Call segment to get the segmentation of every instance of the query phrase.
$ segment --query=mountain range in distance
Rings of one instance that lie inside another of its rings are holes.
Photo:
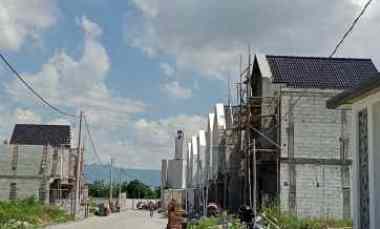
[[[119,183],[120,179],[123,182],[127,181],[129,182],[136,179],[149,186],[156,187],[160,186],[160,170],[139,169],[135,169],[123,168],[113,167],[112,170],[113,183]],[[105,165],[91,164],[89,165],[85,165],[84,174],[88,183],[92,183],[96,181],[100,181],[102,180],[107,183],[109,182],[110,172],[110,165]]]

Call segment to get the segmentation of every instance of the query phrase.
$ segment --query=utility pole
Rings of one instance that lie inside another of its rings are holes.
[[[81,177],[81,169],[82,161],[81,154],[82,156],[81,149],[81,145],[82,125],[83,113],[81,110],[80,113],[79,127],[78,138],[77,155],[76,174],[75,195],[74,201],[73,214],[74,218],[75,217],[79,211],[80,201],[80,191],[81,181],[80,183]]]
[[[113,162],[113,158],[111,158],[110,161],[110,179],[109,188],[110,186],[109,191],[110,189],[109,194],[109,202],[112,203],[112,190],[113,192],[112,187],[112,176]]]
[[[119,196],[118,194],[119,206],[121,203],[121,197],[122,185],[122,181],[121,168],[119,168]]]
[[[257,189],[257,169],[256,152],[256,140],[257,139],[253,138],[253,210],[255,215],[256,215],[257,203],[257,195],[256,197]]]

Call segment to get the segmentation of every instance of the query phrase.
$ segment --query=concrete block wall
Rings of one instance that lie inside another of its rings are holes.
[[[10,150],[10,146],[5,144],[0,144],[0,175],[11,175],[12,173],[11,160],[12,162],[12,154]],[[1,184],[0,187],[3,187]]]
[[[280,192],[279,196],[280,200],[280,206],[281,210],[285,212],[289,212],[290,211],[289,206],[289,175],[288,177],[289,171],[289,165],[287,164],[280,164]]]
[[[343,214],[343,193],[340,180],[341,174],[340,166],[326,165],[296,165],[296,214],[303,217],[325,217],[342,218]],[[281,164],[281,184],[282,184],[280,196],[281,204],[281,209],[284,211],[289,211],[289,189],[288,164]]]
[[[297,213],[304,216],[315,217],[325,216],[329,217],[340,218],[342,217],[342,189],[340,185],[340,166],[311,165],[296,165],[296,174],[301,174],[296,178],[297,186]]]
[[[350,121],[351,115],[349,111],[329,110],[326,107],[326,100],[338,93],[338,90],[298,89],[287,89],[281,91],[281,110],[282,114],[281,127],[281,157],[286,158],[294,156],[295,159],[299,158],[316,159],[341,159],[344,150],[347,159],[351,159],[351,148],[348,139],[351,130]],[[316,217],[327,216],[339,218],[343,217],[343,206],[348,206],[343,203],[343,187],[345,182],[343,177],[348,175],[350,178],[352,173],[347,174],[343,174],[341,165],[302,164],[295,164],[295,183],[296,194],[295,203],[295,210],[298,215],[309,217]],[[290,165],[282,163],[280,169],[280,194],[281,206],[283,210],[289,210],[289,201],[291,201],[289,194],[289,190],[291,183]],[[290,137],[292,126],[294,129],[294,138]],[[346,139],[347,143],[343,146],[342,139]],[[345,150],[341,149],[345,146]]]
[[[41,163],[43,148],[42,146],[41,146],[19,145],[18,146],[18,160],[16,174],[20,176],[26,175],[29,176],[37,176],[39,175]],[[16,146],[11,146],[14,147]]]
[[[16,198],[21,199],[29,198],[29,197],[33,196],[38,199],[39,193],[40,184],[40,180],[38,179],[18,179],[0,178],[0,200],[3,201],[9,200],[10,194],[10,189],[11,183],[15,183],[16,185]]]
[[[184,160],[172,159],[174,160],[168,160],[168,164],[167,183],[168,187],[176,189],[182,189],[186,187],[186,161]]]
[[[326,108],[326,100],[339,92],[339,91],[328,90],[325,92],[322,90],[317,91],[312,89],[308,90],[298,90],[294,89],[288,91],[282,92],[281,107],[282,115],[287,114],[281,121],[281,129],[282,157],[288,157],[288,140],[287,129],[289,126],[289,107],[293,107],[294,102],[296,104],[293,109],[293,117],[295,138],[294,139],[294,157],[302,158],[307,157],[330,159],[339,159],[340,156],[339,151],[341,132],[341,111],[337,110],[330,110]],[[347,118],[350,119],[350,112],[347,111]]]
[[[8,200],[10,195],[10,187],[11,183],[16,183],[16,198],[26,198],[33,195],[37,197],[39,196],[39,191],[41,187],[42,178],[42,174],[40,174],[41,163],[43,155],[44,147],[42,146],[26,145],[9,145],[1,144],[0,149],[0,200]],[[48,177],[53,176],[60,176],[63,168],[64,175],[69,173],[69,149],[56,149],[52,147],[47,147],[47,167],[46,169]],[[12,165],[14,160],[18,162],[13,164],[16,165],[15,170],[12,169]],[[62,167],[61,166],[60,160],[63,160]],[[54,156],[56,151],[58,155]],[[45,190],[49,190],[47,186]]]

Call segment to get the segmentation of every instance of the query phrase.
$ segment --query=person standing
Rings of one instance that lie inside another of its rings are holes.
[[[151,201],[150,200],[149,205],[150,217],[152,218],[154,214],[154,203]]]

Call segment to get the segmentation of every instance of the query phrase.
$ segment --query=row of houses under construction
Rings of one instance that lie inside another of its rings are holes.
[[[207,203],[214,202],[222,208],[231,212],[237,212],[240,206],[249,205],[257,210],[275,204],[285,211],[305,217],[319,217],[352,218],[352,188],[351,179],[352,173],[351,110],[342,108],[333,110],[326,107],[326,101],[345,90],[353,87],[379,73],[370,59],[255,55],[246,69],[242,70],[237,94],[238,102],[234,104],[217,104],[209,110],[207,125],[194,136],[187,136],[182,131],[178,132],[176,140],[176,155],[174,160],[163,160],[162,169],[162,188],[181,189],[185,194],[185,204],[188,211],[202,213]]]

